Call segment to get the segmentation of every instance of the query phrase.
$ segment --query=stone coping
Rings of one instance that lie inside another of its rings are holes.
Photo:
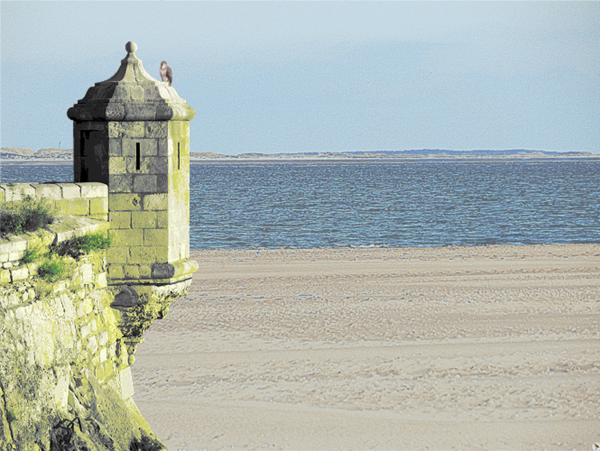
[[[26,264],[19,264],[28,249],[33,249],[40,246],[48,247],[78,236],[107,231],[110,227],[109,222],[83,217],[62,215],[57,217],[54,223],[48,225],[37,231],[20,235],[12,235],[0,239],[0,284],[13,283],[26,279],[36,273],[37,267],[34,263]]]
[[[48,183],[18,183],[0,184],[0,201],[8,202],[21,201],[26,196],[30,196],[36,198],[40,198],[52,200],[73,199],[77,199],[108,198],[108,186],[102,183],[94,182],[76,183],[50,182]]]

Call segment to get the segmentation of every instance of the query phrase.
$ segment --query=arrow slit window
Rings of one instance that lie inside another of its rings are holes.
[[[141,155],[140,142],[136,143],[136,169],[138,172],[141,168]]]

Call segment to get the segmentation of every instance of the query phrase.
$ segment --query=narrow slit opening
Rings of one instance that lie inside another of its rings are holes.
[[[136,170],[138,170],[139,171],[141,167],[141,156],[140,143],[136,143]]]
[[[177,169],[180,170],[181,162],[180,148],[180,144],[178,141],[177,156]]]

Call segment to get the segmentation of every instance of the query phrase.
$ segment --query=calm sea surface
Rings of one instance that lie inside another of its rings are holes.
[[[191,165],[191,213],[190,236],[192,248],[301,248],[351,246],[414,247],[459,245],[600,243],[600,160],[554,160],[498,161],[430,161],[376,162],[212,163]],[[17,182],[72,181],[72,165],[2,165],[2,183]]]

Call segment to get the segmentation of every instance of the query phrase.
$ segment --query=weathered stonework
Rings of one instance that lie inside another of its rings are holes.
[[[114,296],[107,283],[105,251],[97,251],[72,262],[74,269],[65,279],[48,284],[37,276],[38,264],[16,264],[10,270],[13,277],[0,283],[0,418],[0,449],[26,451],[83,449],[94,450],[129,450],[132,442],[141,441],[143,436],[157,443],[150,428],[131,399],[133,388],[129,366],[128,344],[120,329],[112,307]],[[4,256],[16,242],[24,243],[26,249],[57,244],[76,236],[109,230],[109,223],[86,218],[66,216],[42,230],[19,237],[15,240],[0,240],[0,255]],[[72,421],[72,428],[63,426]]]
[[[125,47],[128,53],[114,77],[90,87],[85,97],[67,111],[73,121],[74,143],[74,183],[18,184],[0,185],[0,203],[19,203],[27,196],[46,199],[59,214],[59,221],[39,232],[0,239],[0,361],[0,449],[12,451],[99,450],[123,451],[163,449],[132,401],[133,389],[130,368],[135,350],[144,332],[154,320],[165,316],[172,300],[186,294],[197,263],[189,259],[189,123],[195,113],[172,87],[149,76],[135,54],[137,46],[130,41]],[[22,259],[33,249],[45,248],[73,237],[107,229],[114,243],[107,251],[97,252],[72,262],[73,272],[63,279],[50,283],[40,280],[38,263],[23,263]]]

